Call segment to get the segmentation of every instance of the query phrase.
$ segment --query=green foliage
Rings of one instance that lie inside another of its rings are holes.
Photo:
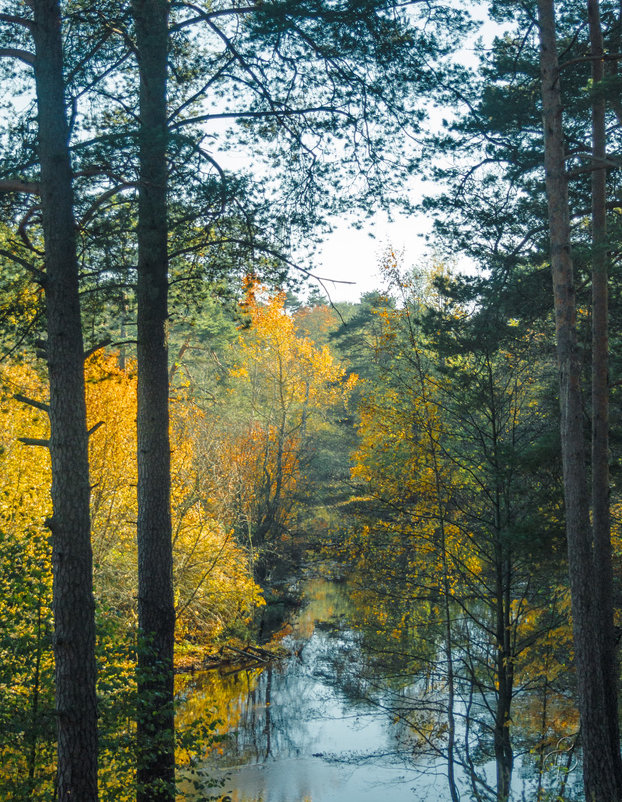
[[[96,651],[98,670],[98,680],[97,684],[99,724],[99,780],[100,800],[128,802],[135,797],[135,722],[137,700],[135,671],[136,659],[135,633],[124,616],[101,602],[96,609],[97,640]]]
[[[499,310],[467,309],[442,290],[451,284],[451,277],[442,265],[425,274],[406,275],[391,261],[385,269],[397,303],[377,310],[376,369],[374,380],[362,384],[360,436],[353,472],[362,502],[354,510],[354,530],[345,546],[363,580],[359,594],[376,619],[379,639],[394,638],[394,653],[404,663],[430,660],[430,651],[442,654],[447,674],[440,672],[438,681],[446,681],[451,698],[470,699],[478,711],[470,726],[477,731],[482,763],[494,757],[499,768],[511,753],[510,728],[512,701],[520,684],[529,681],[532,688],[562,688],[568,677],[550,662],[542,670],[541,663],[548,637],[569,643],[570,631],[564,616],[568,600],[558,568],[564,557],[560,465],[554,415],[542,400],[549,392],[555,374],[544,332],[515,325],[511,319],[498,326]],[[555,724],[564,733],[576,723],[573,715]],[[558,593],[563,600],[552,614],[549,603]],[[486,725],[486,709],[494,716],[494,724]],[[421,627],[427,634],[419,641],[414,635]],[[419,654],[407,656],[416,642]],[[454,749],[471,749],[467,741]],[[497,748],[506,742],[503,759]]]
[[[0,591],[3,597],[0,612],[0,753],[2,757],[2,769],[0,773],[0,793],[7,798],[16,800],[51,799],[54,775],[55,721],[54,713],[51,596],[51,581],[47,540],[42,531],[34,529],[18,533],[5,530],[0,534]]]

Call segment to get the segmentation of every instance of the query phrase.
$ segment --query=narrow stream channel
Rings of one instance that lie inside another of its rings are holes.
[[[359,634],[347,626],[348,599],[340,586],[318,579],[308,581],[304,590],[309,603],[297,614],[285,643],[295,656],[265,668],[226,674],[213,671],[196,676],[185,700],[187,713],[216,704],[226,738],[211,752],[199,771],[215,779],[225,779],[221,792],[236,802],[386,802],[449,802],[446,764],[441,754],[435,756],[427,749],[418,751],[409,727],[396,714],[396,691],[390,689],[390,678],[379,676],[377,684],[364,671],[365,656],[361,651]],[[516,771],[513,786],[513,800],[533,800],[533,779],[526,772]],[[185,800],[196,802],[206,799],[208,791],[184,789]],[[480,764],[479,770],[486,781],[494,785],[494,764]],[[467,788],[464,775],[457,775],[463,801],[473,799]],[[416,683],[412,684],[400,692],[414,692]]]

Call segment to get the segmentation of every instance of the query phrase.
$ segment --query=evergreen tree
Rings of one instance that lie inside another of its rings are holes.
[[[38,157],[41,171],[39,185],[45,253],[45,271],[40,277],[46,296],[47,333],[46,352],[50,389],[49,406],[31,402],[37,406],[45,406],[50,418],[49,448],[51,457],[53,514],[48,523],[52,533],[55,690],[58,737],[57,792],[59,800],[80,799],[97,801],[97,726],[94,610],[90,532],[88,448],[84,382],[84,359],[79,296],[71,163],[68,145],[68,126],[66,117],[60,4],[54,0],[32,0],[32,18],[20,17],[10,21],[31,31],[34,45],[33,65],[36,89]]]
[[[614,653],[611,552],[608,505],[607,260],[618,249],[614,217],[609,217],[610,235],[606,235],[606,207],[615,203],[619,177],[610,158],[620,147],[615,85],[620,19],[617,4],[568,2],[528,4],[491,4],[492,14],[510,28],[494,42],[490,58],[484,60],[478,77],[448,91],[470,106],[445,141],[447,148],[474,149],[480,162],[453,172],[454,191],[440,202],[457,214],[453,221],[446,217],[440,228],[490,270],[490,275],[472,285],[473,295],[486,305],[516,303],[516,315],[526,320],[550,314],[543,264],[550,254],[546,234],[550,234],[560,382],[561,446],[565,466],[566,512],[579,696],[585,757],[586,798],[620,799],[620,765],[616,699],[617,671]],[[585,354],[589,352],[586,318],[577,310],[589,310],[592,324],[592,469],[584,446],[584,405],[581,389],[587,378]],[[606,63],[603,54],[606,49],[613,55]],[[587,475],[592,479],[591,504]],[[540,119],[540,111],[544,120],[544,141]]]

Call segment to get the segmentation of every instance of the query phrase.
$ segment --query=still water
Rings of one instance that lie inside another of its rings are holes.
[[[369,673],[358,633],[348,626],[348,600],[341,587],[321,580],[310,580],[305,587],[308,603],[297,615],[284,642],[294,656],[262,669],[225,674],[213,671],[197,677],[186,690],[188,712],[193,714],[216,703],[220,731],[228,733],[224,741],[210,751],[199,770],[207,776],[225,780],[221,792],[237,802],[382,802],[390,798],[392,802],[446,802],[450,801],[443,739],[415,737],[400,711],[400,700],[417,696],[417,683]],[[516,767],[513,784],[513,800],[535,800],[533,774]],[[484,785],[493,790],[495,771],[494,762],[482,761],[478,765],[483,800],[489,798]],[[457,782],[463,800],[473,799],[464,773],[457,766]],[[186,789],[185,798],[192,802],[206,799],[211,792]],[[435,724],[442,719],[442,699]],[[426,713],[433,720],[434,705]]]

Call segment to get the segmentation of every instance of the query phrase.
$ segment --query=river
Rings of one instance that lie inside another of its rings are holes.
[[[225,783],[218,793],[236,802],[382,802],[447,802],[451,801],[447,777],[442,694],[431,687],[430,676],[406,678],[396,671],[380,673],[372,656],[364,651],[361,632],[351,626],[352,602],[341,585],[314,578],[305,583],[306,604],[294,618],[284,642],[293,656],[264,668],[232,673],[213,671],[195,676],[184,690],[180,721],[203,716],[218,717],[217,731],[226,737],[209,749],[197,768],[200,783],[196,790],[186,783],[183,797],[190,802],[200,802],[217,793],[200,784],[207,778]],[[495,762],[474,750],[469,759],[456,764],[456,786],[462,800],[477,799],[474,787],[482,800],[494,799]],[[539,778],[528,752],[518,759],[512,782],[513,800],[547,799],[545,792],[561,782],[568,799],[573,799],[574,776]],[[414,701],[425,696],[426,707],[418,709]]]

